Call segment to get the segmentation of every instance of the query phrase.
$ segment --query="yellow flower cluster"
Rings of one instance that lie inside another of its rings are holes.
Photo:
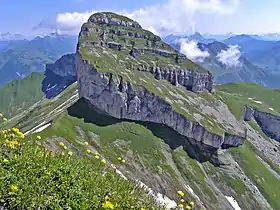
[[[123,157],[118,157],[117,160],[122,163],[125,163],[126,162],[125,159],[121,158]]]
[[[0,133],[0,144],[9,149],[10,149],[14,150],[19,148],[20,144],[19,140],[25,138],[24,134],[17,128],[11,128],[13,129],[1,130]]]
[[[183,191],[179,190],[178,192],[177,190],[177,193],[180,197],[180,201],[178,205],[179,210],[180,209],[184,209],[184,205],[185,207],[186,210],[191,210],[194,206],[194,202],[192,201],[188,203],[186,203],[184,199],[184,195],[185,195]]]
[[[115,209],[115,205],[114,204],[110,202],[111,196],[111,195],[108,191],[105,195],[105,200],[103,204],[103,208],[106,209]],[[116,208],[118,206],[116,203]]]

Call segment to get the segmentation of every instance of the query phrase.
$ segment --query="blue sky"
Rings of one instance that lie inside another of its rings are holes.
[[[27,34],[33,34],[50,31],[54,29],[58,29],[65,33],[74,34],[78,32],[80,26],[88,17],[92,12],[101,11],[109,11],[120,12],[137,20],[144,27],[159,34],[199,31],[213,33],[224,33],[228,32],[243,33],[280,32],[280,1],[278,0],[140,0],[136,1],[126,0],[24,0],[2,0],[0,8],[0,32],[7,32]],[[33,30],[36,25],[36,30]]]

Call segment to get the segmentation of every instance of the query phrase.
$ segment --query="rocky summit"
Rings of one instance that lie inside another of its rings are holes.
[[[162,41],[161,38],[144,29],[136,22],[123,16],[111,13],[96,13],[82,26],[77,47],[76,62],[79,96],[88,100],[95,107],[115,118],[151,122],[164,124],[172,128],[180,134],[202,144],[217,148],[241,145],[246,138],[246,131],[242,124],[233,116],[226,106],[214,93],[213,77],[211,73],[194,63]]]

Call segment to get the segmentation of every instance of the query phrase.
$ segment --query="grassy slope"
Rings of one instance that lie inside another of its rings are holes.
[[[253,146],[247,141],[243,146],[237,149],[236,148],[232,149],[231,153],[244,170],[246,174],[255,184],[261,192],[266,198],[270,204],[274,209],[280,209],[280,188],[275,186],[280,186],[280,180],[277,179],[260,161],[255,154]]]
[[[89,141],[91,149],[98,151],[115,164],[117,156],[122,156],[126,158],[128,164],[122,168],[123,171],[128,170],[131,175],[147,172],[150,176],[144,178],[147,182],[156,183],[155,176],[162,176],[164,180],[168,180],[167,184],[175,189],[184,188],[179,181],[179,176],[183,177],[186,184],[192,187],[197,195],[208,205],[216,205],[217,198],[207,183],[204,172],[200,168],[197,162],[188,157],[187,153],[179,149],[173,151],[166,151],[163,140],[154,136],[152,132],[141,125],[128,122],[122,122],[110,124],[105,126],[87,122],[82,119],[64,113],[54,120],[52,125],[40,134],[44,137],[48,139],[47,147],[54,148],[58,147],[58,136],[69,141],[69,148],[73,148],[73,151],[84,153],[84,149],[83,140]],[[76,85],[74,84],[57,97],[51,100],[46,100],[37,108],[31,112],[27,117],[22,119],[20,125],[30,127],[30,123],[34,123],[39,119],[44,120],[44,117],[48,118],[48,114],[55,115],[50,112],[68,99],[75,93]],[[229,175],[223,173],[219,170],[212,168],[214,176],[210,178],[222,184],[219,188],[231,189],[241,206],[250,205],[244,203],[244,199],[248,199],[248,193],[244,195],[244,186],[241,180],[237,180]],[[268,188],[261,188],[264,194],[269,196],[272,192],[278,196],[277,190],[270,191],[270,186],[277,184],[276,180],[270,177],[271,174],[257,158],[247,159],[246,164],[240,164],[244,169],[247,175],[254,181],[256,180],[254,176],[255,171],[251,174],[249,165],[251,164],[261,168],[258,172],[262,176],[268,176],[267,184]],[[249,149],[246,147],[237,150],[233,154],[237,159],[240,154],[245,156],[237,160],[243,161],[248,157],[245,155],[255,155],[255,151]],[[166,152],[170,152],[175,168],[166,157]],[[267,199],[274,205],[275,200],[271,196]],[[187,197],[191,199],[192,195],[186,191]],[[79,110],[83,110],[82,106]],[[220,177],[216,180],[215,177]]]
[[[217,87],[218,93],[221,97],[227,104],[229,108],[235,116],[239,119],[241,118],[243,114],[242,112],[244,105],[250,105],[262,111],[274,114],[279,115],[280,111],[279,102],[280,104],[280,90],[264,88],[258,85],[251,83],[229,83],[231,84],[219,85]],[[252,100],[259,101],[263,104],[258,104]],[[276,111],[272,111],[268,108],[272,108]],[[251,100],[248,98],[254,98]]]
[[[17,141],[21,143],[21,149],[17,147],[7,149],[5,142],[10,141],[8,137],[0,132],[0,147],[1,151],[0,158],[0,207],[4,206],[8,209],[101,209],[105,199],[106,192],[110,192],[110,202],[114,205],[117,210],[134,208],[139,209],[141,208],[155,210],[160,209],[147,195],[143,190],[135,185],[131,180],[127,181],[120,177],[110,166],[101,162],[101,157],[98,159],[94,158],[93,154],[87,154],[85,150],[90,148],[84,145],[84,151],[78,156],[69,154],[69,152],[76,152],[70,146],[65,150],[60,147],[60,151],[53,153],[48,152],[42,147],[37,144],[44,144],[45,140],[35,141],[25,139],[23,140],[13,139],[13,141]]]
[[[0,87],[0,108],[1,112],[5,113],[6,116],[9,117],[19,114],[34,104],[42,98],[43,98],[44,94],[41,90],[41,84],[44,77],[44,73],[32,73],[32,74],[23,79],[19,80],[15,80]]]

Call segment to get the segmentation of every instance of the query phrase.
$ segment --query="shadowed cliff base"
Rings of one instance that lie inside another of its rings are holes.
[[[186,137],[179,134],[175,131],[169,127],[165,125],[151,122],[137,121],[128,120],[124,119],[119,119],[115,118],[92,106],[86,99],[83,98],[78,100],[75,104],[68,108],[68,114],[74,117],[83,118],[86,123],[91,123],[95,124],[99,126],[107,126],[123,122],[133,122],[141,125],[145,127],[151,131],[155,136],[162,139],[165,143],[169,145],[171,149],[175,149],[181,145],[191,158],[195,159],[200,162],[205,162],[210,161],[213,165],[217,166],[226,165],[219,158],[218,153],[216,148],[209,146],[195,140]]]

